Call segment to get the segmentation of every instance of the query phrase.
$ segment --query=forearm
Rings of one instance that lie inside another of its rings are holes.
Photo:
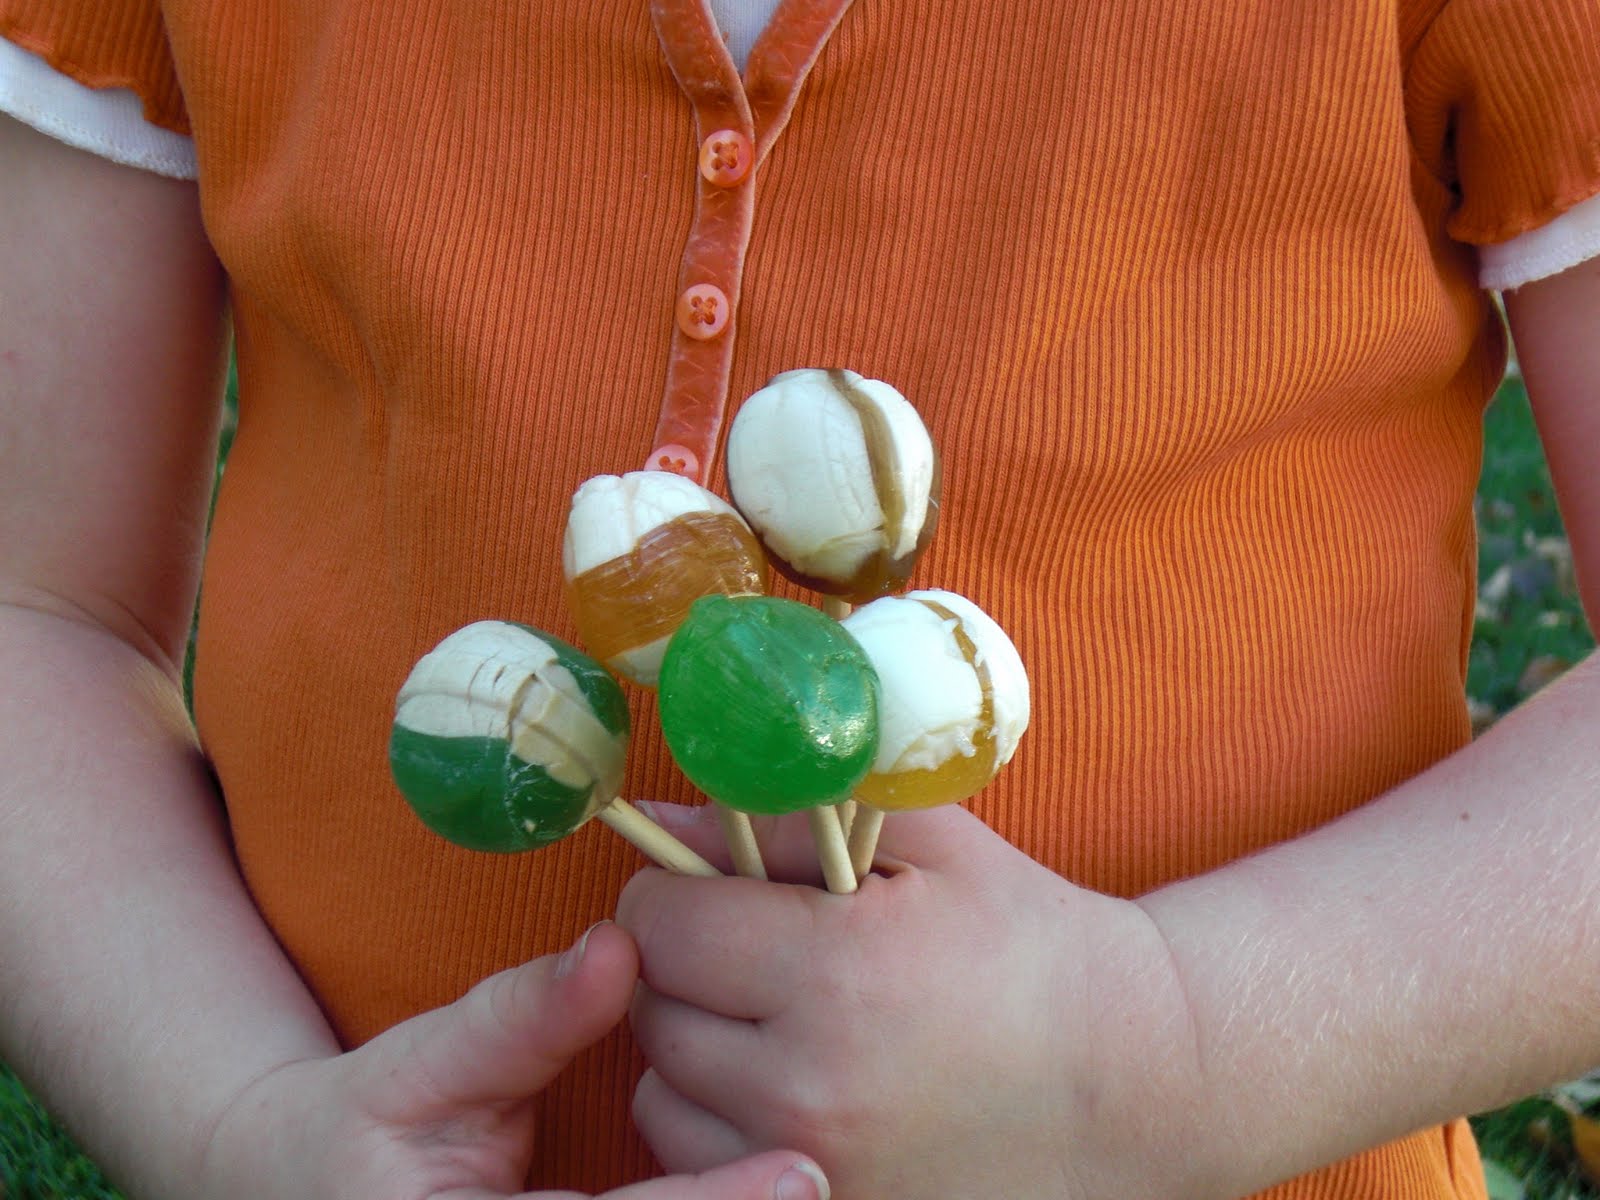
[[[327,1025],[260,920],[234,868],[213,787],[185,715],[176,680],[116,637],[65,616],[0,605],[0,676],[11,684],[0,697],[0,728],[7,768],[0,789],[0,1051],[38,1089],[130,1193],[177,1200],[194,1176],[209,1128],[242,1086],[284,1062],[336,1050]]]
[[[1600,1058],[1600,831],[1592,815],[1600,783],[1600,658],[1593,657],[1481,739],[1378,800],[1321,830],[1205,876],[1163,888],[1139,902],[1163,934],[1190,1013],[1198,1120],[1223,1194],[1240,1194],[1435,1122],[1487,1107],[1592,1067]]]

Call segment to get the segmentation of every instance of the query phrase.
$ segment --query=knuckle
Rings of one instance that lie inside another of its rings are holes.
[[[517,1015],[538,998],[527,994],[536,983],[532,972],[515,969],[492,976],[476,985],[468,995],[469,1004],[466,1016],[475,1029],[489,1035],[503,1034],[517,1028]]]
[[[826,1157],[832,1148],[848,1142],[853,1128],[857,1136],[870,1116],[865,1106],[851,1101],[847,1093],[812,1080],[803,1082],[792,1079],[781,1095],[772,1098],[767,1116],[777,1142]]]
[[[642,955],[657,923],[661,897],[655,895],[659,881],[653,876],[657,873],[646,870],[634,875],[624,887],[617,904],[616,923],[634,937]]]

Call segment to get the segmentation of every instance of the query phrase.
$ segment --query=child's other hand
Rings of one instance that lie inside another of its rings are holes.
[[[869,877],[853,897],[740,879],[696,880],[646,870],[628,884],[617,917],[639,944],[643,982],[630,1013],[635,1033],[651,1065],[635,1093],[634,1118],[668,1170],[700,1170],[770,1146],[794,1146],[824,1165],[838,1200],[946,1200],[953,1196],[1065,1197],[1200,1195],[1184,1177],[1182,1114],[1197,1090],[1186,1010],[1160,936],[1135,905],[1079,890],[1017,851],[963,809],[891,815],[877,857],[889,874]],[[768,866],[774,877],[813,876],[800,821],[768,829]],[[679,812],[675,830],[700,841]]]
[[[531,1100],[580,1051],[610,1030],[624,1013],[636,979],[637,956],[630,938],[613,925],[600,925],[564,956],[543,958],[484,980],[459,1002],[404,1022],[351,1053],[286,1065],[248,1088],[225,1113],[208,1144],[195,1194],[242,1200],[485,1200],[515,1196],[527,1200],[578,1200],[577,1192],[522,1192],[530,1161],[533,1116]],[[658,1179],[609,1193],[602,1200],[827,1200],[821,1173],[795,1153],[773,1152],[723,1165],[697,1178]]]

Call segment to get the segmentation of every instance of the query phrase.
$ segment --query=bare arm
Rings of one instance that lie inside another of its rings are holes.
[[[1214,1142],[1226,1163],[1265,1159],[1252,1184],[1287,1175],[1432,1122],[1494,1105],[1600,1064],[1600,827],[1593,818],[1600,791],[1600,659],[1592,657],[1464,750],[1342,821],[1211,875],[1164,889],[1142,901],[1169,939],[1195,1020],[1195,1049],[1203,1087],[1224,1127]],[[1508,296],[1514,335],[1572,542],[1591,626],[1600,622],[1600,264],[1592,262]]]
[[[326,1026],[264,928],[233,870],[213,790],[183,709],[178,675],[197,582],[226,356],[222,276],[201,228],[194,186],[123,168],[66,148],[0,116],[0,588],[0,735],[6,767],[0,791],[0,1051],[59,1108],[126,1186],[154,1194],[193,1174],[193,1156],[223,1104],[249,1080],[286,1059],[332,1050]]]
[[[1517,350],[1579,572],[1579,582],[1591,630],[1600,633],[1600,323],[1600,258],[1553,277],[1531,284],[1505,297]]]

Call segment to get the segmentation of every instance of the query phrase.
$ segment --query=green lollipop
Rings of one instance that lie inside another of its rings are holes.
[[[450,635],[417,663],[399,692],[389,748],[393,778],[416,814],[429,829],[458,845],[478,851],[509,853],[539,848],[566,836],[596,815],[661,864],[691,873],[718,873],[620,799],[630,719],[620,686],[597,662],[547,633],[520,624],[481,620]]]
[[[662,731],[676,762],[693,783],[718,802],[746,812],[770,814],[794,812],[844,800],[869,769],[878,751],[878,678],[861,648],[836,621],[803,604],[768,596],[708,596],[696,601],[668,645],[659,678],[659,700]]]

